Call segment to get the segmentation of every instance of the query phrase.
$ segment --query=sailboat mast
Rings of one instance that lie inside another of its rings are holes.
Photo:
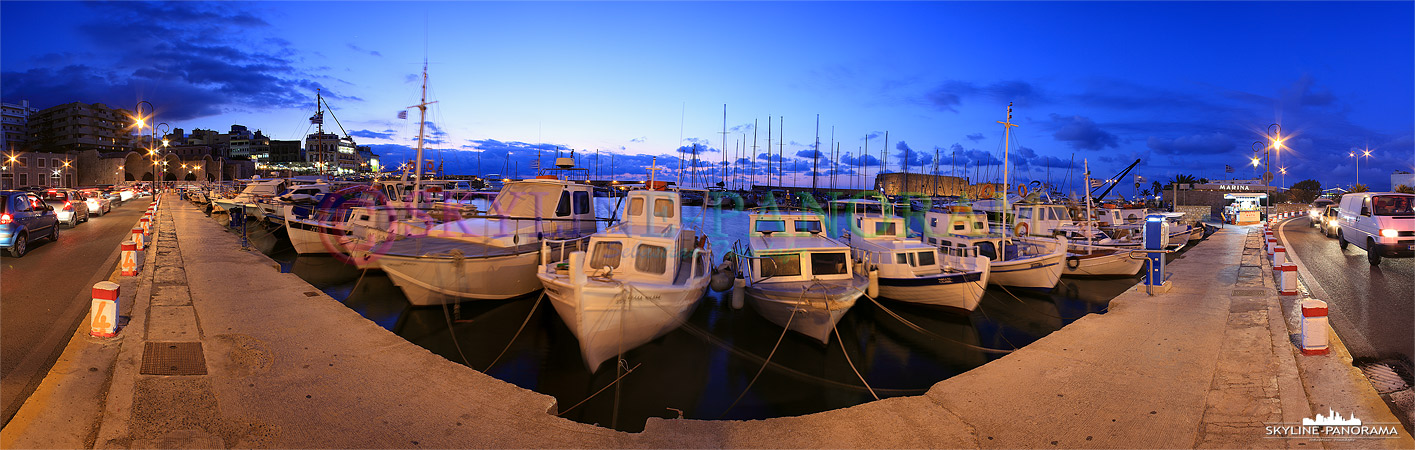
[[[1084,183],[1086,195],[1086,210],[1084,232],[1086,235],[1088,245],[1092,244],[1092,234],[1091,230],[1092,218],[1092,199],[1089,187],[1090,185],[1088,159],[1083,159],[1084,167]]]
[[[758,147],[757,142],[758,133],[757,126],[757,119],[754,119],[753,134],[753,141],[752,152],[749,158],[749,162],[750,180],[748,188],[750,190],[754,190],[755,186],[755,160],[757,157],[757,151]]]
[[[1012,104],[1010,101],[1007,111],[1007,120],[997,122],[1004,125],[1005,134],[1004,147],[1004,159],[1002,185],[1003,185],[1003,204],[1002,210],[1003,236],[1006,237],[1007,231],[1007,217],[1010,212],[1007,195],[1009,188],[1009,171],[1008,162],[1010,139],[1010,128],[1018,126],[1010,122],[1012,115]]]
[[[812,185],[812,192],[814,193],[817,189],[817,180],[819,157],[820,156],[819,147],[820,140],[819,135],[819,114],[817,114],[816,121],[816,129],[815,140],[813,148]]]
[[[723,156],[723,162],[721,170],[723,188],[726,189],[728,180],[728,153],[725,147],[725,142],[727,134],[726,128],[727,114],[727,105],[724,103],[723,129],[720,149]]]
[[[427,63],[425,59],[423,71],[423,79],[421,97],[420,103],[416,106],[420,112],[420,117],[415,166],[415,182],[414,195],[418,195],[422,181],[422,172],[424,153],[424,138],[427,103],[426,98],[427,70]],[[418,201],[415,197],[414,201]]]

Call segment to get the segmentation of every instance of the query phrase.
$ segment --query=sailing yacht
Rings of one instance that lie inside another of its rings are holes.
[[[868,279],[855,271],[850,259],[850,247],[825,235],[823,215],[803,210],[768,210],[758,209],[749,214],[749,246],[741,256],[746,299],[756,311],[771,322],[826,343],[841,318],[864,292]]]
[[[622,222],[590,236],[588,243],[589,253],[571,252],[567,261],[552,257],[559,249],[569,248],[573,241],[543,241],[542,266],[537,275],[558,314],[577,338],[586,365],[592,372],[606,360],[658,338],[679,327],[692,312],[704,295],[712,273],[712,252],[705,233],[682,226],[682,199],[677,191],[635,190],[628,193]]]
[[[991,261],[977,254],[976,247],[958,248],[953,247],[941,248],[908,238],[908,228],[903,218],[893,214],[890,203],[867,200],[841,200],[852,212],[850,218],[850,231],[841,237],[851,248],[855,260],[865,262],[871,267],[878,269],[879,296],[902,301],[946,307],[968,312],[977,308],[988,281]],[[884,211],[880,213],[868,212],[872,207]]]

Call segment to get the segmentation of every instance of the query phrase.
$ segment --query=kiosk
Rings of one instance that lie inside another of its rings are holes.
[[[1263,206],[1268,203],[1268,193],[1230,193],[1223,196],[1225,200],[1230,202],[1224,209],[1224,217],[1226,222],[1238,225],[1248,225],[1260,223],[1263,219]]]

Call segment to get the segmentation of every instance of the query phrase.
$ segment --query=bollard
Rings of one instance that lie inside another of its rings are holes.
[[[118,317],[118,311],[119,285],[109,281],[102,281],[95,284],[92,289],[92,300],[90,316],[91,331],[90,335],[96,337],[110,338],[116,336]]]
[[[145,234],[151,234],[151,225],[150,216],[144,214],[139,221],[139,225],[143,230]]]
[[[138,275],[139,264],[137,260],[137,243],[132,240],[126,240],[121,245],[120,275],[126,277],[134,276]]]
[[[145,247],[145,238],[142,227],[134,227],[131,231],[131,237],[135,244],[135,251],[143,251]]]
[[[1271,258],[1273,255],[1276,245],[1277,247],[1277,242],[1276,238],[1269,236],[1267,239],[1266,252],[1268,257]]]
[[[1294,263],[1288,262],[1278,267],[1279,275],[1279,288],[1280,294],[1286,296],[1291,295],[1293,296],[1297,295],[1297,268]]]
[[[1300,303],[1302,315],[1300,327],[1300,338],[1303,355],[1325,355],[1328,351],[1328,342],[1327,329],[1328,325],[1327,312],[1327,304],[1321,300],[1313,299],[1306,299]]]
[[[1281,245],[1276,245],[1272,253],[1272,264],[1275,270],[1287,262],[1286,248]]]

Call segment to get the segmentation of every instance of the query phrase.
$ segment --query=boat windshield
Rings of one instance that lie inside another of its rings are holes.
[[[756,222],[754,231],[767,233],[774,232],[785,232],[785,220],[760,220]]]
[[[760,273],[763,278],[772,277],[800,276],[801,272],[800,255],[795,253],[785,254],[764,255],[765,259],[761,260]]]
[[[845,253],[811,253],[812,274],[816,276],[827,275],[835,275],[846,274],[848,269],[847,258]]]
[[[891,221],[889,222],[876,222],[875,233],[876,235],[885,236],[893,236],[897,234],[896,223]]]
[[[821,232],[822,228],[821,222],[817,220],[795,220],[794,223],[796,232],[818,233]]]
[[[551,216],[558,205],[562,189],[560,185],[537,183],[513,183],[505,186],[497,196],[490,209],[493,214],[515,217],[546,217]]]

